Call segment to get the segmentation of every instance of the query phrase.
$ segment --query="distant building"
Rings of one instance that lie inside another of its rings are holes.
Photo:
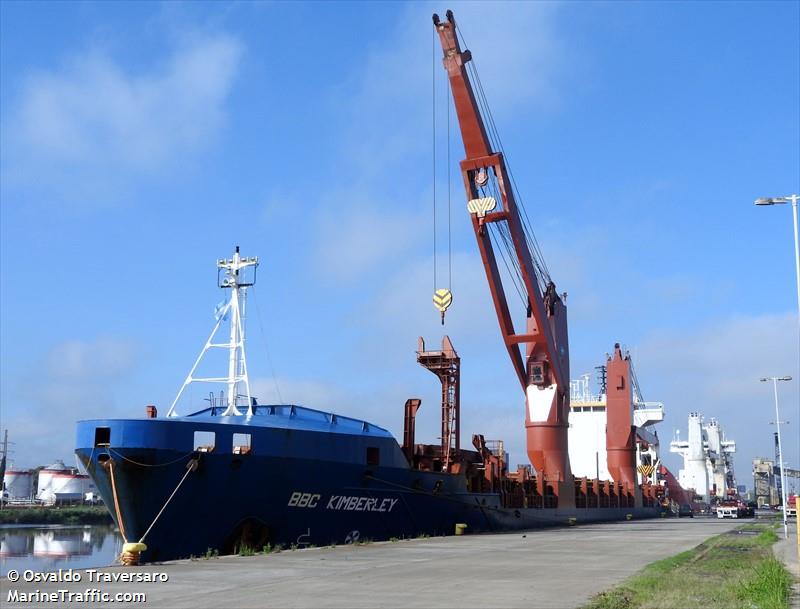
[[[777,480],[775,473],[774,461],[766,458],[757,458],[753,460],[754,497],[759,507],[778,505],[781,503]]]
[[[688,429],[687,440],[674,439],[670,445],[670,452],[677,453],[683,457],[684,467],[679,472],[679,484],[686,489],[694,489],[695,495],[703,501],[709,502],[716,497],[725,497],[728,491],[736,488],[733,464],[733,455],[736,450],[735,441],[726,439],[718,422],[713,418],[704,426],[702,416],[698,413],[690,413],[688,420]]]

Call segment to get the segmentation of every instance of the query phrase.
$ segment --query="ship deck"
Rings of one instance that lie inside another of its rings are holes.
[[[247,407],[239,407],[243,414],[237,415],[223,416],[224,407],[212,406],[186,415],[155,419],[161,421],[191,423],[205,423],[306,430],[319,431],[334,431],[341,433],[387,437],[392,437],[391,433],[386,429],[367,421],[293,404],[280,404],[262,405],[253,406],[253,416],[247,415]],[[130,421],[152,421],[153,419],[142,417],[138,418],[112,419]],[[83,419],[79,423],[104,420],[105,419]]]

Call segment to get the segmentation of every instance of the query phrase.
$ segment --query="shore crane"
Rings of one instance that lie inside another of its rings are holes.
[[[478,80],[478,97],[470,79],[468,67],[472,57],[469,50],[462,50],[453,13],[449,9],[443,21],[434,13],[433,22],[443,50],[443,63],[447,72],[465,152],[465,158],[460,164],[472,223],[504,343],[526,399],[525,421],[528,456],[532,465],[557,497],[559,507],[569,507],[574,501],[574,484],[569,464],[567,441],[569,405],[569,352],[565,295],[559,294],[540,256],[536,255],[535,241],[526,216],[521,215],[513,185],[498,138],[488,136],[494,132],[490,116],[489,131],[482,115],[479,100],[485,100]],[[495,244],[506,247],[516,276],[516,288],[522,297],[526,315],[525,329],[520,331],[515,328],[496,254]]]

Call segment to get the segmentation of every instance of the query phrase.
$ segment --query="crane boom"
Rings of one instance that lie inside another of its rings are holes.
[[[447,72],[466,155],[460,165],[473,226],[505,346],[526,397],[526,420],[528,455],[537,471],[553,484],[553,492],[560,496],[559,488],[572,487],[572,480],[567,453],[567,423],[569,407],[569,356],[565,305],[553,282],[542,276],[533,259],[502,152],[494,151],[467,70],[467,64],[472,58],[470,51],[461,49],[452,11],[447,10],[445,22],[433,14],[433,20],[444,54],[443,63]],[[516,332],[491,238],[491,225],[495,225],[499,234],[508,236],[523,287],[527,310],[526,331]],[[499,193],[502,209],[494,212],[496,202],[490,194]],[[575,495],[572,488],[564,497],[563,505],[568,502],[567,495]],[[519,348],[525,346],[524,358]]]

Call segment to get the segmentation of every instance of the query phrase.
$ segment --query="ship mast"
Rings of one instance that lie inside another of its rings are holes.
[[[177,416],[175,407],[183,392],[188,385],[194,382],[224,383],[227,387],[226,409],[221,416],[239,416],[243,413],[236,407],[240,383],[244,383],[246,394],[248,415],[252,415],[253,411],[245,349],[245,334],[243,321],[245,317],[246,289],[255,284],[255,270],[258,264],[258,257],[243,258],[240,254],[239,246],[236,246],[233,258],[217,260],[218,278],[218,286],[223,289],[230,289],[231,293],[227,303],[217,309],[216,313],[217,321],[209,337],[186,378],[170,408],[167,416]],[[205,355],[212,348],[228,349],[228,377],[194,377],[194,373]],[[230,319],[229,341],[221,344],[213,341],[223,321]],[[249,267],[254,267],[252,278],[246,278],[243,271]]]

